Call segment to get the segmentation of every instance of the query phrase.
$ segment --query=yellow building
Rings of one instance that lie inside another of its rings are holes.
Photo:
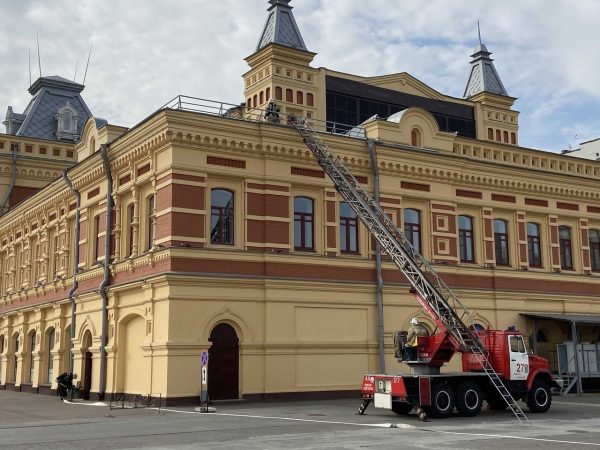
[[[287,0],[270,0],[268,19],[255,52],[246,59],[250,68],[244,75],[244,104],[228,105],[180,97],[129,130],[89,117],[72,142],[0,134],[4,185],[13,142],[39,153],[42,147],[71,152],[72,161],[16,160],[24,176],[40,177],[45,187],[0,216],[0,387],[13,390],[48,392],[56,388],[55,376],[71,368],[80,375],[82,396],[96,399],[116,393],[161,394],[169,403],[196,402],[200,384],[200,350],[210,348],[209,388],[212,398],[257,398],[356,393],[364,371],[405,371],[393,358],[392,332],[405,328],[413,315],[432,325],[409,292],[406,280],[384,256],[379,284],[374,242],[334,189],[295,130],[285,124],[288,113],[307,116],[352,173],[371,192],[379,191],[381,205],[473,312],[472,324],[500,329],[515,324],[556,367],[556,344],[571,339],[569,323],[538,318],[536,325],[522,314],[599,314],[600,272],[600,163],[518,146],[518,112],[503,86],[483,43],[475,48],[464,99],[443,95],[406,73],[368,78],[309,66],[315,54],[307,50]],[[582,341],[598,342],[598,328],[581,326]],[[382,301],[383,319],[378,319],[378,290]]]

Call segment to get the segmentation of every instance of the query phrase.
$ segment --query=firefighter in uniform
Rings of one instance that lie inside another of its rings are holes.
[[[418,337],[428,337],[429,333],[427,329],[422,325],[418,322],[417,318],[411,318],[411,325],[408,331],[407,337],[407,341],[405,346],[407,361],[418,361]]]
[[[270,98],[267,107],[266,106],[264,117],[267,122],[275,123],[279,123],[279,117],[280,109],[278,105],[274,102],[272,98]]]

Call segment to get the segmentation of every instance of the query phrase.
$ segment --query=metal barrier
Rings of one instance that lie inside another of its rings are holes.
[[[162,407],[162,394],[148,394],[144,395],[140,394],[111,394],[109,401],[109,411],[115,409],[124,409],[147,408],[157,408],[159,414]]]
[[[276,102],[271,107],[268,105],[263,108],[256,108],[252,109],[248,108],[243,104],[239,105],[195,97],[178,95],[160,108],[160,110],[167,109],[195,112],[251,122],[259,122],[275,124],[287,126],[291,126],[291,118],[298,115],[285,113],[279,111]],[[346,124],[329,121],[318,120],[311,118],[307,118],[307,120],[315,131],[353,138],[366,139],[366,135],[362,124]],[[368,120],[372,120],[376,118],[375,116]]]

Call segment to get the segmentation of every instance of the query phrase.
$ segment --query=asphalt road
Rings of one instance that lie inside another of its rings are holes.
[[[140,448],[185,450],[201,448],[214,449],[433,449],[587,449],[600,448],[600,395],[556,397],[550,411],[544,415],[529,414],[530,423],[522,426],[507,412],[487,411],[474,418],[454,417],[422,423],[413,415],[406,417],[369,407],[365,416],[355,415],[359,400],[252,403],[239,402],[218,404],[216,413],[202,414],[194,412],[192,408],[170,408],[166,410],[144,409],[109,410],[106,405],[80,402],[69,404],[60,402],[57,398],[30,394],[0,391],[0,449],[129,449]]]

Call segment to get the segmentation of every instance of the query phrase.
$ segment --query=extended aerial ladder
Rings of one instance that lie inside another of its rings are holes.
[[[361,220],[389,257],[397,266],[411,284],[413,292],[423,308],[438,325],[449,333],[449,337],[461,352],[473,354],[493,385],[517,419],[521,422],[528,421],[527,417],[514,399],[489,361],[487,351],[474,329],[468,327],[465,323],[473,314],[463,305],[433,268],[411,244],[378,204],[346,168],[338,157],[332,152],[304,117],[290,116],[290,122],[300,134],[322,168],[333,182],[336,189]]]

